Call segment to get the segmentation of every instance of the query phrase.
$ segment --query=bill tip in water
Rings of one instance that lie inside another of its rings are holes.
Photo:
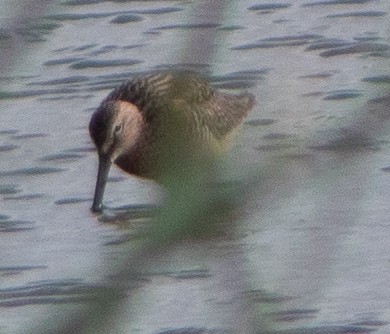
[[[102,203],[98,203],[97,205],[95,202],[91,208],[91,211],[94,213],[102,213],[103,209],[103,207]]]

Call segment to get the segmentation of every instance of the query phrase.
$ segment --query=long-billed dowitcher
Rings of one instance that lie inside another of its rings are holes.
[[[183,158],[184,152],[196,152],[198,148],[212,152],[221,152],[225,150],[229,139],[254,105],[254,97],[250,94],[233,95],[227,94],[213,88],[204,80],[192,73],[174,72],[160,72],[140,76],[123,84],[113,91],[105,98],[92,117],[89,126],[90,134],[97,148],[99,160],[98,172],[92,210],[96,212],[102,211],[102,204],[103,196],[110,166],[114,163],[127,172],[134,175],[158,180],[161,170],[161,161],[170,164],[170,160]]]

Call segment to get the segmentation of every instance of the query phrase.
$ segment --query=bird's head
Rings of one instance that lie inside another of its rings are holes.
[[[112,101],[103,103],[93,115],[89,125],[89,129],[91,137],[98,151],[99,163],[98,173],[92,210],[98,213],[102,208],[102,201],[106,183],[111,165],[120,157],[128,153],[139,139],[142,131],[143,118],[137,106],[131,103],[123,101]]]

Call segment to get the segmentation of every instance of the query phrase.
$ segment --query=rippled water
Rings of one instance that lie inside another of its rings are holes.
[[[158,68],[183,67],[210,74],[215,86],[232,91],[250,90],[257,96],[258,106],[246,122],[231,156],[238,171],[258,170],[276,162],[283,171],[267,181],[267,193],[260,191],[250,199],[236,239],[178,247],[163,259],[160,265],[146,274],[136,298],[137,309],[131,324],[124,320],[118,332],[145,333],[217,333],[228,327],[234,333],[251,333],[251,328],[231,317],[247,299],[263,310],[278,328],[291,330],[285,333],[303,333],[302,327],[314,328],[306,333],[387,333],[390,319],[389,214],[389,168],[390,164],[388,126],[390,69],[389,16],[390,4],[385,0],[344,0],[265,2],[246,0],[231,4],[224,16],[219,15],[213,5],[200,1],[93,1],[69,0],[52,6],[42,18],[6,26],[0,30],[0,44],[7,54],[18,40],[22,51],[14,60],[14,69],[0,76],[0,226],[1,250],[0,333],[25,333],[25,325],[40,319],[50,310],[61,312],[91,299],[103,284],[97,272],[120,254],[123,242],[131,243],[144,228],[152,206],[158,201],[159,188],[150,182],[137,180],[114,170],[106,191],[107,216],[98,218],[90,212],[96,169],[96,155],[87,132],[88,119],[103,97],[115,86],[136,74]],[[243,276],[246,280],[244,292],[240,284]],[[120,319],[126,319],[125,309]]]

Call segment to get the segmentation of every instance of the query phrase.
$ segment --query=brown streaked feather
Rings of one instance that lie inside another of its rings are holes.
[[[254,99],[253,95],[247,93],[239,95],[231,95],[215,90],[205,81],[193,73],[173,72],[161,72],[137,77],[125,83],[113,91],[109,95],[103,102],[115,100],[122,100],[130,102],[136,105],[144,116],[147,123],[153,122],[157,115],[155,114],[172,110],[183,113],[189,121],[189,126],[194,127],[195,132],[202,131],[209,131],[212,136],[217,140],[221,140],[240,124],[244,118],[254,106]]]

